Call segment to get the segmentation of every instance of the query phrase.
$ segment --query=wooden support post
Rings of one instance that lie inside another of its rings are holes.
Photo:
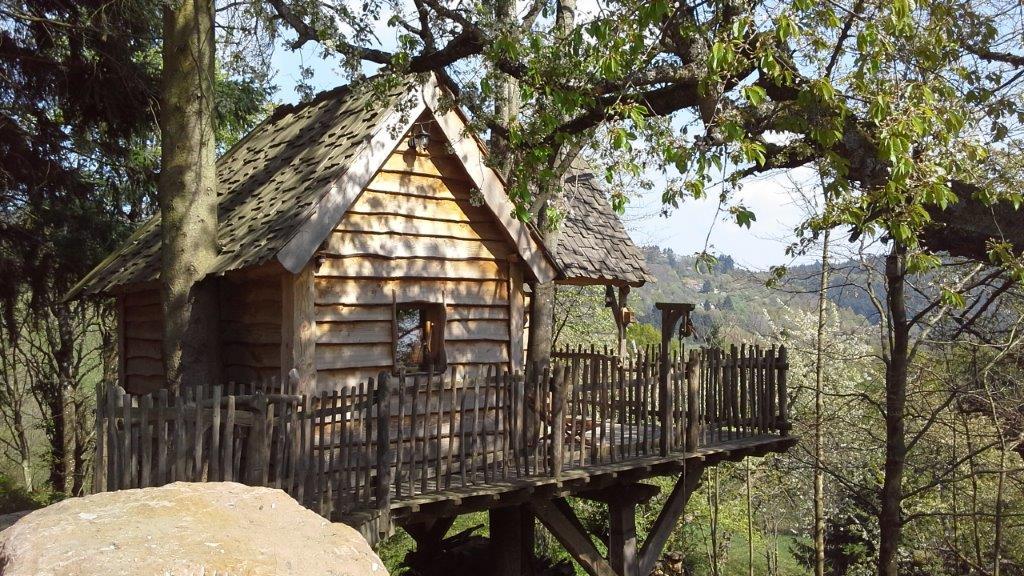
[[[609,522],[608,561],[615,572],[621,576],[639,576],[639,555],[637,551],[637,540],[635,516],[637,505],[650,501],[660,490],[657,486],[643,483],[634,483],[626,485],[615,485],[605,488],[581,492],[575,495],[580,498],[606,503],[608,508]]]
[[[700,423],[699,422],[699,390],[701,369],[699,351],[691,350],[689,359],[686,364],[687,403],[686,440],[686,452],[695,452],[699,446],[698,440]]]
[[[382,371],[379,375],[376,402],[377,414],[376,455],[377,477],[376,492],[375,496],[379,517],[379,522],[378,526],[383,536],[391,532],[390,521],[392,458],[390,434],[390,416],[391,378],[389,373]]]
[[[632,319],[631,318],[627,308],[627,302],[630,288],[627,284],[618,288],[618,297],[616,298],[612,287],[608,285],[606,293],[606,306],[611,309],[617,330],[617,340],[616,353],[620,359],[625,358],[627,352],[626,347],[626,334],[627,328]]]
[[[561,499],[546,501],[535,501],[530,504],[530,509],[575,560],[592,576],[618,576],[605,558],[601,556],[585,529],[566,500]]]
[[[636,501],[628,498],[614,498],[608,503],[609,525],[608,559],[612,569],[620,576],[639,576],[637,545],[637,537],[635,515],[637,505]]]
[[[489,510],[489,524],[491,564],[495,570],[495,576],[533,576],[533,566],[534,518],[528,507],[521,505],[502,507]]]
[[[778,405],[779,415],[778,428],[781,435],[788,436],[792,426],[788,419],[788,402],[787,379],[788,371],[789,367],[787,350],[785,346],[781,346],[776,360],[778,392]]]
[[[661,511],[639,553],[638,574],[646,576],[653,571],[656,561],[660,557],[664,547],[677,524],[691,495],[699,485],[704,468],[704,463],[689,460],[683,472]]]
[[[654,305],[662,314],[662,334],[659,359],[658,376],[658,410],[660,429],[659,449],[662,456],[667,456],[672,449],[672,426],[673,402],[672,391],[669,374],[670,366],[669,346],[678,324],[682,320],[684,328],[688,325],[689,314],[695,307],[691,304],[667,303],[658,302]]]

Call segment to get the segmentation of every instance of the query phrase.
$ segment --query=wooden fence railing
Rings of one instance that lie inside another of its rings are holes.
[[[459,373],[381,376],[353,388],[304,396],[290,389],[192,387],[176,397],[165,390],[146,396],[129,395],[115,387],[98,400],[96,486],[97,491],[161,485],[175,481],[231,481],[281,488],[308,507],[331,519],[359,510],[387,511],[393,501],[458,487],[489,484],[500,480],[558,476],[569,470],[622,462],[650,455],[687,451],[752,436],[787,434],[786,349],[746,347],[694,350],[668,359],[667,379],[659,379],[660,360],[652,351],[622,362],[610,355],[575,355],[558,358],[553,368],[512,375],[497,368],[468,378]]]

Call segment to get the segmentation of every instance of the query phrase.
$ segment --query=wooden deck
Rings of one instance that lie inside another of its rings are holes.
[[[799,440],[795,437],[763,434],[732,440],[711,443],[692,452],[682,451],[663,456],[658,455],[644,456],[633,459],[566,470],[558,477],[539,477],[491,481],[488,485],[450,488],[410,497],[393,497],[390,508],[393,521],[399,525],[418,523],[429,519],[485,510],[525,502],[534,498],[550,499],[571,496],[620,484],[630,484],[658,476],[679,474],[688,462],[700,462],[710,466],[722,461],[736,461],[749,456],[762,456],[770,452],[785,452]]]
[[[788,435],[785,349],[703,349],[666,360],[651,354],[623,362],[613,357],[591,353],[560,358],[552,369],[517,375],[493,368],[485,373],[401,376],[382,375],[357,386],[309,396],[288,388],[197,386],[176,397],[166,392],[134,397],[115,387],[98,397],[97,448],[94,484],[97,491],[162,485],[174,481],[231,481],[280,488],[322,516],[360,526],[371,540],[399,525],[499,506],[541,496],[555,498],[678,471],[693,462],[709,463],[787,449],[796,441]]]

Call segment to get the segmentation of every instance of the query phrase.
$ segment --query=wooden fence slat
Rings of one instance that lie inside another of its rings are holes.
[[[132,457],[131,446],[131,397],[125,395],[124,390],[119,388],[117,392],[118,403],[121,407],[122,411],[122,425],[120,435],[121,446],[120,450],[121,456],[121,465],[119,486],[121,489],[132,488],[131,477],[132,477],[131,470]]]
[[[430,466],[429,458],[430,454],[430,435],[432,411],[431,407],[432,395],[433,372],[431,370],[425,377],[425,399],[423,407],[423,433],[421,442],[423,453],[419,464],[420,472],[419,476],[420,480],[420,493],[426,493],[427,489]]]
[[[478,374],[473,380],[473,418],[471,448],[470,465],[471,482],[476,483],[478,464],[481,450],[480,443],[480,379]]]
[[[145,395],[140,400],[140,439],[142,455],[140,465],[139,487],[144,488],[151,486],[152,450],[152,431],[150,423],[150,413],[153,401],[151,395]]]
[[[454,457],[454,440],[456,436],[455,428],[456,418],[456,387],[457,383],[456,372],[456,368],[452,367],[450,371],[450,399],[449,420],[447,440],[447,462],[445,478],[445,488],[449,489],[451,486]]]
[[[364,397],[365,415],[363,423],[365,439],[362,454],[364,481],[365,490],[364,497],[364,503],[369,506],[373,493],[371,490],[371,461],[374,421],[372,416],[373,404],[372,400],[374,396],[376,388],[376,383],[374,378],[369,378],[367,381]]]
[[[437,402],[435,442],[436,446],[434,460],[435,458],[434,467],[435,490],[441,490],[442,482],[442,466],[444,462],[444,454],[442,446],[443,407],[445,382],[444,372],[438,374],[437,379]]]
[[[348,490],[348,477],[345,472],[341,455],[345,449],[344,431],[346,428],[344,420],[347,409],[345,398],[336,389],[327,394],[327,407],[325,421],[323,425],[326,440],[320,457],[324,462],[325,472],[324,477],[326,494],[325,499],[330,510],[334,512],[337,508],[333,500]],[[339,431],[339,419],[343,420]]]
[[[418,453],[417,444],[418,430],[419,412],[416,407],[418,402],[420,382],[420,377],[414,374],[410,404],[411,420],[410,447],[410,460],[408,480],[408,488],[409,496],[413,496],[416,492],[416,488],[415,479],[417,471],[417,457]]]
[[[190,480],[195,482],[199,482],[203,480],[203,470],[204,464],[203,453],[204,435],[205,431],[203,423],[203,409],[201,401],[202,397],[202,386],[193,389],[195,394],[193,399],[194,405],[194,422],[192,438],[193,444],[192,473]]]
[[[318,439],[311,443],[314,448],[311,452],[315,463],[314,488],[311,498],[315,498],[315,511],[324,510],[325,505],[324,498],[326,497],[325,466],[324,461],[325,457],[326,441],[325,437],[327,425],[326,417],[323,415],[327,407],[327,392],[321,392],[317,398],[314,410],[321,415],[314,430],[318,435]]]
[[[390,475],[392,468],[390,458],[390,414],[391,380],[387,373],[381,372],[377,380],[377,390],[376,397],[377,415],[376,428],[377,432],[376,447],[377,481],[375,499],[377,508],[383,516],[390,512]],[[437,476],[440,481],[440,471]],[[440,423],[440,414],[438,418]]]
[[[107,382],[98,382],[95,388],[96,413],[94,422],[96,443],[93,465],[93,476],[92,493],[99,493],[107,490],[107,473],[108,467],[106,446],[107,438],[106,428],[109,420],[109,415],[105,410],[105,391],[108,387]]]
[[[460,410],[459,427],[460,441],[459,445],[460,455],[460,479],[462,488],[467,485],[467,470],[468,466],[467,461],[466,415],[467,411],[467,400],[468,380],[464,378],[460,391],[461,400],[459,404]]]
[[[406,385],[404,371],[399,374],[397,383],[398,417],[398,422],[396,436],[396,460],[394,477],[396,497],[402,498],[404,447],[404,430],[406,415]]]
[[[233,457],[236,411],[236,399],[233,395],[227,397],[227,405],[222,439],[223,451],[221,470],[225,481],[236,481],[238,477],[235,474],[233,463],[234,459]]]
[[[112,385],[108,387],[106,395],[106,405],[105,412],[109,420],[107,426],[107,435],[106,439],[108,451],[107,490],[118,490],[120,487],[120,476],[119,445],[117,433],[117,424],[119,416],[117,409],[116,391],[117,385]]]

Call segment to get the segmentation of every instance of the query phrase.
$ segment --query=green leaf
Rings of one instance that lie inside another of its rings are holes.
[[[757,86],[748,86],[743,88],[743,95],[753,106],[757,106],[767,98],[767,94],[764,88]]]
[[[941,288],[941,294],[940,299],[943,305],[961,310],[966,304],[964,296],[958,292],[945,287]]]

